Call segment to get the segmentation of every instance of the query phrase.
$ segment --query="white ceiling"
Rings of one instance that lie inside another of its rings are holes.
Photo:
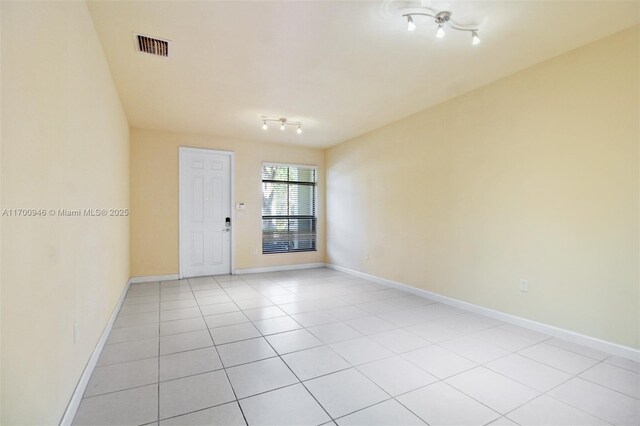
[[[562,53],[631,26],[640,22],[640,1],[423,1],[424,6],[451,11],[456,21],[480,25],[481,45],[471,46],[469,33],[448,31],[445,38],[436,40],[434,23],[416,18],[418,29],[410,34],[401,15],[402,8],[420,6],[421,2],[357,1],[201,1],[92,1],[88,4],[131,126],[185,133],[206,134],[315,147],[331,146],[471,90]],[[136,32],[172,40],[169,59],[136,52],[132,32]],[[303,135],[297,135],[292,127],[281,133],[274,124],[267,132],[260,129],[262,115],[283,117],[304,122]]]

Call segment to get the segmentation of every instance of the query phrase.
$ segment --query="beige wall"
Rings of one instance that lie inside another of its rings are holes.
[[[639,336],[639,59],[639,32],[637,27],[576,50],[327,150],[327,260],[333,263],[498,310],[636,348],[640,347]],[[529,279],[530,293],[519,292],[519,279]]]
[[[96,208],[129,207],[129,169],[128,126],[85,2],[2,2],[2,48],[1,195],[3,208]],[[2,355],[2,425],[26,424],[51,425],[59,422],[79,378],[129,277],[129,224],[127,218],[48,217],[2,217],[2,306],[1,315]],[[73,344],[73,322],[78,321],[78,342]]]
[[[175,134],[163,132],[131,129],[131,276],[175,274],[179,273],[178,242],[178,148],[182,146],[215,149],[235,152],[235,202],[246,202],[246,211],[236,211],[234,230],[236,241],[236,268],[240,269],[323,262],[325,253],[324,232],[324,155],[323,150],[237,140],[219,137]],[[261,162],[276,162],[319,166],[318,201],[318,252],[265,255],[261,254]]]

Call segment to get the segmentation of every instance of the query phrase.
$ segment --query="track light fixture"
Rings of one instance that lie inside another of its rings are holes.
[[[414,22],[413,23],[413,18],[410,16],[406,16],[407,18],[408,27],[408,31],[414,31],[416,28],[416,26]]]
[[[438,12],[428,8],[424,8],[419,12],[406,13],[401,15],[407,19],[408,27],[408,31],[413,31],[417,28],[413,18],[416,16],[426,16],[434,19],[435,24],[437,24],[436,37],[442,39],[445,35],[445,26],[458,31],[466,31],[471,33],[472,37],[472,45],[477,45],[480,43],[480,39],[478,35],[479,29],[474,26],[467,26],[458,24],[451,19],[452,13],[448,11],[444,11]]]
[[[286,118],[262,118],[261,121],[263,122],[262,127],[263,130],[268,130],[267,122],[276,122],[280,124],[279,129],[284,132],[286,125],[297,126],[296,134],[301,134],[302,130],[301,128],[303,124],[302,122],[294,122],[290,121]]]
[[[477,33],[477,31],[473,31],[472,34],[472,45],[476,45],[480,43],[481,41]]]

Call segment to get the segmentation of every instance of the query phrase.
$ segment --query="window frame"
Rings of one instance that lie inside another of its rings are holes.
[[[319,170],[318,166],[312,165],[306,165],[286,163],[263,162],[261,166],[261,182],[262,186],[267,183],[287,184],[288,188],[292,185],[309,186],[313,188],[312,192],[314,209],[313,215],[261,215],[262,253],[264,255],[314,252],[318,252],[318,236],[317,232],[318,222],[318,182],[319,178],[318,174]],[[307,249],[292,249],[290,248],[286,251],[265,251],[264,228],[264,220],[276,220],[278,219],[285,220],[299,219],[312,221],[314,237],[313,240],[313,248]],[[310,169],[314,171],[314,182],[304,182],[263,179],[264,166],[295,168],[304,169]],[[261,213],[264,209],[264,190],[261,189],[262,200]]]

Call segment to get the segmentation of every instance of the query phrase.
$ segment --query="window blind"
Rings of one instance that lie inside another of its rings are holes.
[[[316,210],[316,191],[317,171],[312,167],[264,164],[262,168],[262,195],[263,199],[262,218],[262,254],[295,252],[316,250],[317,225]]]

